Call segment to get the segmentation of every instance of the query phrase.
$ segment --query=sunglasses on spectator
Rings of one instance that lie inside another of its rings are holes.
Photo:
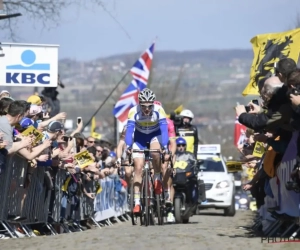
[[[95,143],[95,141],[87,141],[90,143]]]
[[[96,150],[97,152],[102,153],[103,150]]]
[[[186,145],[184,144],[177,144],[177,147],[186,147]]]
[[[153,109],[154,105],[153,104],[147,105],[142,104],[141,107],[143,110],[149,109],[147,110],[149,110]]]

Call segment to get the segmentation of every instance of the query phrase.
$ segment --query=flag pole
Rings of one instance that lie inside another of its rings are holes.
[[[111,96],[113,93],[123,81],[130,71],[129,69],[123,76],[113,89],[111,91],[109,94],[100,105],[99,107],[92,116],[89,120],[84,126],[83,129],[88,126],[91,122],[92,118],[97,115],[97,114],[101,109],[107,101]]]

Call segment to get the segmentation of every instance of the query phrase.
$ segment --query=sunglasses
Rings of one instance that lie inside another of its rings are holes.
[[[95,141],[87,141],[90,143],[95,143]]]
[[[97,152],[102,153],[102,150],[96,150]]]
[[[150,110],[153,109],[154,105],[141,105],[141,108],[145,110],[148,109]]]
[[[177,144],[177,147],[185,147],[187,145],[183,144]]]

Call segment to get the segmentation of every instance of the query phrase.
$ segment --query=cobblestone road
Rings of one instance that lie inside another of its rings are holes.
[[[197,249],[213,250],[220,249],[224,250],[231,249],[246,249],[244,250],[254,249],[258,250],[263,249],[299,249],[300,243],[283,243],[273,244],[261,243],[260,238],[250,238],[246,236],[246,231],[237,227],[242,226],[246,226],[251,224],[253,213],[249,211],[242,211],[237,213],[235,217],[225,217],[212,211],[213,213],[204,212],[200,215],[192,217],[189,224],[183,225],[174,224],[170,225],[145,227],[137,226],[133,227],[129,222],[118,224],[100,229],[90,230],[78,233],[66,234],[55,236],[43,236],[32,238],[1,240],[1,249],[48,250],[72,249],[70,250],[111,249],[136,249],[179,250],[184,249],[188,250]]]

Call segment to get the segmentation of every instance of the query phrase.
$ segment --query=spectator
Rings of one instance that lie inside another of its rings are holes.
[[[7,111],[9,106],[14,100],[12,98],[8,97],[3,97],[2,99],[1,97],[0,104],[0,116],[8,114],[7,113]]]
[[[0,95],[0,99],[7,97],[10,98],[11,97],[10,93],[6,90],[2,90],[4,91],[1,91]]]

